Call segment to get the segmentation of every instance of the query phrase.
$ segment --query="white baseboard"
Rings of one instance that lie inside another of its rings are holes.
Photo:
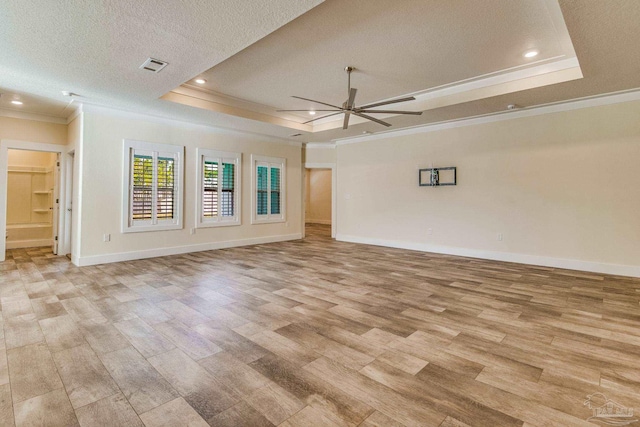
[[[99,255],[80,257],[73,257],[72,262],[77,266],[85,266],[150,258],[211,250],[242,246],[254,245],[301,239],[303,235],[300,233],[295,234],[261,237],[256,238],[226,241],[164,248]]]
[[[305,223],[312,224],[332,225],[331,224],[331,220],[313,219],[307,219],[306,218]]]
[[[613,264],[579,260],[549,257],[533,255],[483,250],[435,245],[423,243],[372,238],[341,234],[336,235],[336,240],[348,242],[412,250],[442,254],[509,262],[590,272],[633,277],[640,277],[640,266]]]
[[[15,249],[24,248],[37,247],[52,246],[52,239],[34,239],[32,240],[6,241],[6,249]]]

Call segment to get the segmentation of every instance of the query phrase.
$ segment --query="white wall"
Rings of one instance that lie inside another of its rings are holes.
[[[305,220],[308,223],[331,224],[331,192],[332,182],[331,184],[332,173],[331,169],[307,169],[306,186],[307,184],[306,195]]]
[[[636,101],[423,133],[342,145],[337,147],[338,185],[338,239],[438,252],[640,276],[640,102]],[[458,186],[433,188],[418,186],[418,169],[431,166],[457,166]],[[503,241],[497,241],[498,232],[503,234]]]
[[[84,111],[82,145],[80,250],[78,262],[82,265],[192,251],[228,246],[300,238],[302,230],[302,182],[301,147],[284,142],[244,133],[218,130],[211,128],[157,120],[93,107]],[[129,139],[186,146],[184,184],[184,228],[180,230],[121,234],[123,171],[123,139]],[[195,236],[190,234],[190,229],[195,227],[196,197],[196,147],[243,152],[241,185],[242,191],[241,212],[242,226],[197,229]],[[286,158],[287,163],[286,178],[286,223],[251,224],[251,167],[250,162],[251,154]],[[111,234],[111,242],[103,242],[103,234]]]

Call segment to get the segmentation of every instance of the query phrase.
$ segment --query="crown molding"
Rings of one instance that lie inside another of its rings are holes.
[[[65,118],[40,114],[30,113],[5,109],[0,108],[0,117],[4,117],[36,121],[51,123],[60,124],[67,124],[67,119]]]
[[[331,140],[338,146],[348,144],[364,142],[430,132],[509,120],[594,107],[636,101],[640,101],[640,89],[617,92],[572,100],[546,104],[510,111],[504,111],[459,119],[428,124],[395,130],[383,131],[369,135],[335,139]]]
[[[155,123],[181,127],[189,129],[202,130],[213,132],[221,134],[234,135],[250,136],[257,139],[262,142],[274,143],[293,146],[302,147],[303,142],[299,141],[293,141],[288,139],[240,130],[223,128],[216,126],[192,122],[163,116],[144,113],[132,112],[132,111],[95,104],[87,103],[82,103],[79,111],[86,113],[94,113],[105,114],[126,119],[140,120]]]

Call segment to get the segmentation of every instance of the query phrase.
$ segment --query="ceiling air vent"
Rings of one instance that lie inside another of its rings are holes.
[[[139,68],[157,73],[159,72],[168,65],[168,63],[157,59],[152,58],[148,58]]]

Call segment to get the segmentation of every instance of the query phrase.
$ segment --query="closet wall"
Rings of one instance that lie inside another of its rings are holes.
[[[54,171],[57,154],[22,150],[9,150],[8,155],[7,215],[7,249],[43,246],[48,246],[52,244],[53,227],[52,228],[53,215]]]

